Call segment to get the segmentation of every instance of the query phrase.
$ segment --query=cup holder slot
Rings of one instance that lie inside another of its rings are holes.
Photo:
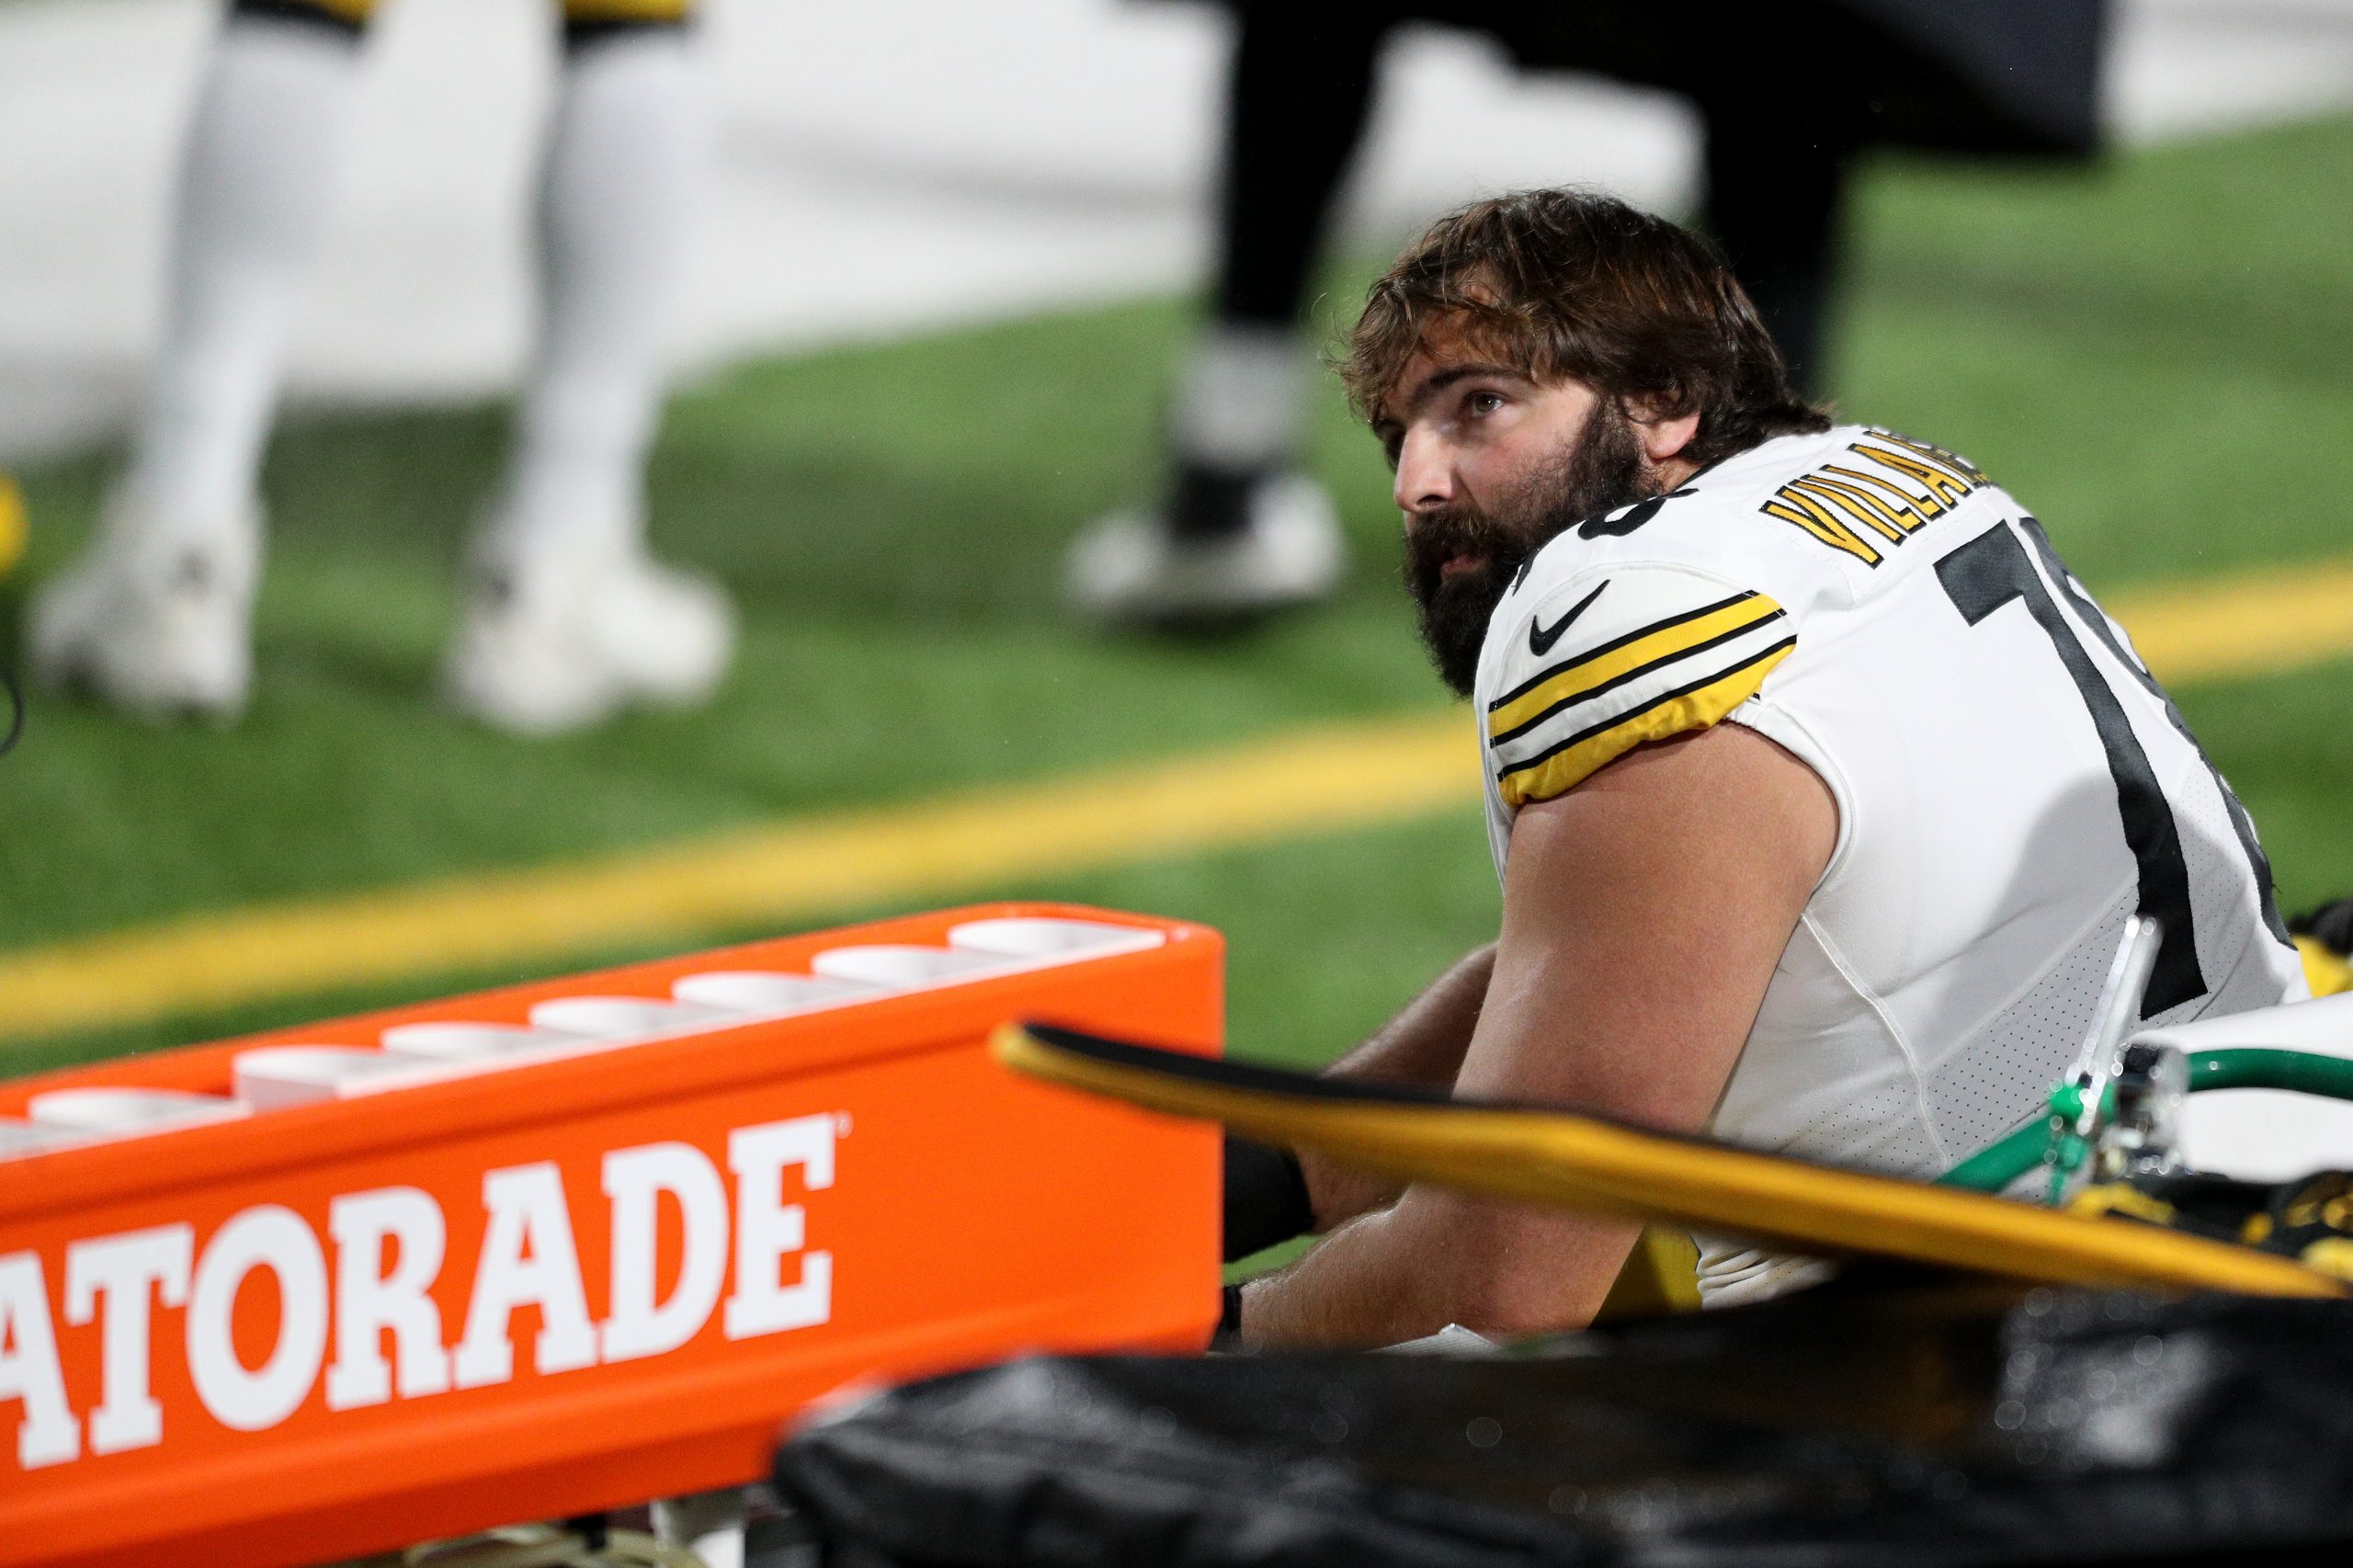
[[[529,1015],[533,1028],[603,1040],[632,1040],[667,1033],[716,1027],[728,1019],[725,1010],[689,1002],[634,997],[589,995],[557,998],[533,1005]]]
[[[398,1025],[385,1029],[381,1037],[383,1050],[411,1057],[450,1062],[480,1061],[565,1043],[577,1043],[577,1037],[517,1026],[460,1021],[439,1021]]]
[[[811,967],[818,976],[894,989],[937,983],[1006,968],[1012,960],[1006,954],[945,948],[907,945],[870,945],[830,949],[815,955]]]
[[[736,1014],[777,1015],[832,1004],[847,999],[878,993],[878,986],[857,981],[784,971],[727,971],[685,975],[672,984],[673,994],[681,1002]]]
[[[1001,917],[965,923],[950,928],[946,937],[950,948],[1028,959],[1091,957],[1157,948],[1165,942],[1165,934],[1157,930],[1078,920],[1041,917]]]
[[[249,1107],[231,1097],[174,1090],[118,1087],[85,1087],[55,1090],[33,1096],[26,1106],[29,1119],[36,1123],[86,1132],[143,1131],[233,1119],[248,1114]]]
[[[0,1159],[20,1154],[27,1154],[76,1142],[85,1134],[75,1129],[12,1118],[0,1118]]]
[[[273,1109],[335,1099],[362,1083],[392,1075],[414,1076],[427,1069],[425,1060],[414,1054],[346,1046],[294,1045],[256,1048],[237,1053],[231,1062],[237,1097],[257,1109]]]

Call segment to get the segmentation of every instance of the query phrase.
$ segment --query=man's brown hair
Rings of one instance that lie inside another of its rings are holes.
[[[1779,435],[1825,430],[1829,418],[1793,392],[1779,351],[1722,254],[1705,238],[1611,198],[1569,189],[1540,189],[1474,202],[1439,219],[1371,289],[1339,370],[1358,415],[1377,424],[1404,369],[1435,328],[1461,334],[1474,348],[1541,381],[1572,377],[1620,400],[1643,402],[1660,417],[1700,415],[1698,430],[1682,455],[1703,467]]]

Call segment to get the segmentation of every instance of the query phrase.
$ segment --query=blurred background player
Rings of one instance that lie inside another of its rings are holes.
[[[1344,550],[1333,502],[1302,467],[1314,349],[1301,318],[1337,193],[1355,163],[1376,101],[1381,50],[1401,24],[1424,20],[1492,34],[1523,68],[1588,71],[1688,95],[1702,120],[1704,196],[1699,222],[1723,246],[1804,393],[1824,396],[1824,339],[1848,169],[1859,152],[1879,143],[1976,154],[2083,155],[2095,148],[2105,0],[1809,0],[1772,6],[1691,0],[1670,14],[1620,4],[1438,0],[1225,0],[1238,29],[1229,74],[1210,313],[1177,374],[1169,415],[1170,480],[1155,509],[1106,517],[1082,536],[1070,559],[1069,593],[1079,610],[1102,620],[1153,625],[1229,625],[1324,597],[1338,582]]]
[[[475,523],[462,612],[442,672],[449,699],[464,712],[517,733],[547,734],[593,723],[632,703],[690,704],[705,698],[726,669],[733,640],[733,612],[718,586],[656,563],[646,551],[642,465],[662,398],[661,330],[678,281],[710,142],[711,105],[688,28],[692,0],[563,0],[563,68],[540,176],[536,223],[540,331],[504,479]],[[165,335],[125,472],[109,496],[99,532],[85,555],[33,601],[30,640],[36,672],[144,714],[236,715],[250,687],[253,604],[264,550],[257,480],[278,389],[283,348],[335,194],[358,97],[360,49],[376,0],[234,0],[216,38],[183,151],[169,262]]]

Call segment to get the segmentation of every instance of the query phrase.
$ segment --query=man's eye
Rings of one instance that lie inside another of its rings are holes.
[[[1488,391],[1472,391],[1466,395],[1463,405],[1466,413],[1475,417],[1484,416],[1501,408],[1505,401],[1501,395]]]

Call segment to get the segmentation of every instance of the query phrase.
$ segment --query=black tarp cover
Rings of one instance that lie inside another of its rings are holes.
[[[2353,1303],[2047,1290],[1881,1277],[1763,1305],[1573,1336],[1526,1358],[1285,1354],[1212,1358],[1041,1358],[911,1385],[827,1412],[780,1449],[776,1481],[848,1564],[920,1568],[956,1565],[1444,1568],[1551,1563],[1703,1568],[2020,1562],[2341,1559],[2353,1536]]]

